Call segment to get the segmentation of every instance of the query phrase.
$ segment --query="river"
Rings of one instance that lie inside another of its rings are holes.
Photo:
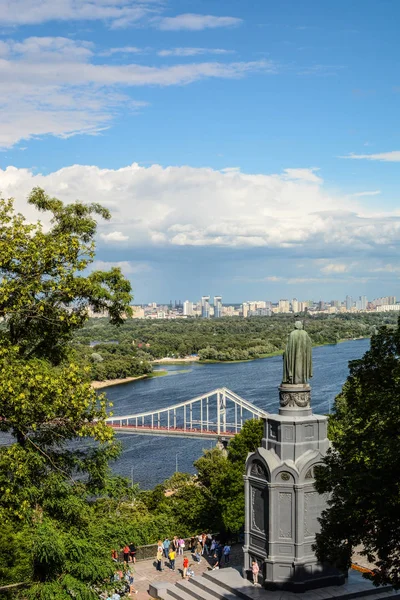
[[[249,362],[229,363],[175,365],[163,366],[159,368],[168,372],[167,376],[132,382],[111,387],[105,390],[109,400],[113,402],[113,415],[134,414],[169,406],[189,399],[220,387],[227,387],[249,401],[269,412],[277,412],[279,402],[277,389],[282,377],[282,356],[278,356]],[[132,478],[144,489],[150,489],[172,475],[175,470],[177,461],[179,471],[194,473],[193,463],[202,453],[203,448],[210,448],[215,443],[208,440],[191,439],[170,437],[118,434],[118,439],[122,442],[123,450],[121,457],[113,465],[113,472]],[[335,396],[340,390],[348,374],[348,362],[361,357],[369,347],[369,339],[364,339],[313,348],[312,406],[315,413],[327,413],[331,410]]]

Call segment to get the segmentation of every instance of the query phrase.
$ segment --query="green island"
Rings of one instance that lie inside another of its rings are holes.
[[[160,320],[126,319],[123,328],[110,324],[107,318],[91,318],[74,334],[73,345],[79,362],[90,369],[92,379],[96,381],[113,380],[152,374],[152,361],[167,358],[169,363],[179,364],[193,356],[201,362],[229,362],[253,360],[282,354],[294,321],[293,316],[276,315],[269,317],[228,317],[216,319]],[[369,337],[382,325],[395,325],[396,313],[347,313],[340,315],[324,315],[310,318],[305,314],[301,317],[314,345],[334,344],[347,340]]]
[[[179,473],[152,490],[144,491],[128,480],[113,474],[111,466],[123,450],[106,422],[108,403],[104,394],[97,394],[91,384],[95,370],[114,362],[114,375],[123,374],[118,365],[127,365],[124,375],[151,373],[151,359],[170,354],[180,355],[212,349],[233,361],[281,351],[292,321],[287,318],[209,321],[184,323],[152,323],[124,320],[132,301],[131,286],[117,267],[107,271],[88,271],[95,255],[96,218],[110,218],[110,213],[99,205],[77,203],[66,205],[35,187],[28,202],[51,217],[51,226],[46,229],[14,212],[13,200],[0,200],[0,260],[2,277],[0,281],[0,398],[0,519],[0,597],[19,600],[99,600],[120,585],[114,578],[116,567],[111,552],[132,543],[138,546],[176,535],[191,536],[210,530],[231,539],[242,530],[244,521],[244,465],[247,454],[259,448],[263,430],[262,420],[249,420],[230,442],[226,453],[218,447],[206,450],[195,463],[197,476]],[[360,360],[352,361],[349,376],[335,403],[335,411],[328,421],[332,449],[324,459],[325,468],[315,473],[317,492],[330,494],[329,506],[321,518],[322,529],[316,540],[318,559],[348,569],[354,547],[362,546],[368,559],[375,564],[373,572],[365,573],[378,585],[389,584],[400,588],[400,505],[399,484],[400,462],[400,323],[396,328],[392,315],[307,319],[305,324],[314,344],[335,343],[343,339],[371,336],[371,348]],[[88,309],[109,311],[110,324],[88,321]],[[93,338],[104,343],[90,351],[89,343]],[[119,344],[103,344],[116,339]],[[101,376],[111,376],[111,368]]]

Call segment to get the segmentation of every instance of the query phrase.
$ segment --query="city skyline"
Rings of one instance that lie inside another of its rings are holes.
[[[400,227],[398,171],[400,152],[397,129],[399,93],[398,69],[400,4],[394,0],[353,2],[338,0],[328,6],[318,0],[247,3],[242,0],[102,0],[101,4],[87,0],[55,0],[38,3],[33,0],[0,1],[0,93],[3,103],[0,132],[0,189],[4,197],[15,197],[16,208],[30,220],[41,217],[25,200],[36,185],[64,201],[99,202],[111,210],[112,220],[99,224],[95,268],[107,269],[117,264],[132,282],[135,302],[141,303],[156,298],[166,301],[173,295],[199,297],[209,288],[238,303],[244,296],[278,298],[327,296],[400,295],[399,233]]]

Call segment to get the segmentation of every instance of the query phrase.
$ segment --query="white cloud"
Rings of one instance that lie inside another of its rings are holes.
[[[356,197],[373,196],[380,195],[382,191],[378,190],[373,190],[375,191],[369,191],[359,192],[351,194],[352,197]]]
[[[392,273],[400,273],[400,267],[399,265],[385,264],[385,265],[378,267],[370,269],[372,271],[371,272]]]
[[[176,56],[180,57],[202,55],[207,54],[222,55],[231,54],[235,51],[230,50],[215,48],[203,48],[187,47],[183,47],[179,48],[166,49],[159,51],[157,54],[162,57],[171,56]]]
[[[272,73],[275,69],[272,62],[264,61],[220,63],[215,61],[158,67],[131,64],[115,65],[94,63],[94,46],[86,41],[73,41],[63,37],[47,38],[32,37],[20,42],[9,41],[0,48],[4,57],[0,61],[0,147],[8,147],[23,139],[49,134],[64,137],[81,133],[96,134],[108,127],[119,110],[136,110],[146,105],[145,101],[133,101],[127,94],[127,90],[134,87],[153,85],[164,86],[188,84],[206,78],[240,78],[251,72]]]
[[[124,243],[124,247],[217,246],[232,248],[280,248],[309,253],[324,253],[331,260],[318,263],[317,269],[325,268],[330,263],[341,264],[345,262],[337,258],[339,252],[350,249],[352,253],[370,251],[376,256],[385,254],[390,246],[395,252],[400,240],[400,216],[389,212],[376,215],[358,203],[357,199],[331,192],[324,184],[306,180],[288,179],[287,174],[247,174],[236,170],[223,172],[209,168],[142,166],[135,164],[119,169],[101,169],[95,166],[74,165],[46,175],[36,174],[29,170],[10,167],[0,173],[0,189],[5,197],[16,196],[18,209],[32,219],[32,207],[27,207],[25,199],[34,186],[41,186],[50,194],[69,202],[79,198],[83,201],[97,201],[110,209],[113,219],[99,226],[101,244]],[[342,267],[328,267],[327,271],[338,274]]]
[[[150,0],[31,0],[0,0],[0,21],[3,27],[21,25],[35,25],[52,21],[94,21],[99,20],[107,22],[115,27],[128,25],[154,13],[157,8],[158,1]]]
[[[321,272],[327,274],[346,273],[349,269],[349,265],[341,263],[342,264],[336,263],[329,263],[320,269]]]
[[[91,266],[92,270],[96,270],[107,271],[113,267],[117,267],[121,269],[122,273],[126,276],[151,271],[151,267],[148,263],[144,262],[128,261],[109,261],[95,260]]]
[[[218,16],[188,13],[170,17],[164,17],[157,20],[157,25],[160,29],[172,31],[179,30],[188,30],[197,31],[209,28],[230,27],[237,26],[242,23],[242,19],[228,16]]]
[[[129,46],[126,46],[122,47],[117,47],[111,48],[100,53],[101,56],[112,56],[116,54],[137,54],[143,52],[143,49],[137,47]]]
[[[388,152],[372,154],[354,154],[352,153],[348,155],[344,156],[340,156],[339,158],[359,160],[367,160],[387,162],[400,162],[400,151],[392,151]]]
[[[109,242],[123,242],[128,240],[129,236],[128,235],[124,235],[122,232],[118,231],[114,231],[106,234],[101,232],[100,236],[104,241]]]
[[[301,180],[312,183],[321,183],[323,180],[314,173],[320,169],[316,168],[307,169],[303,168],[288,168],[284,170],[284,171],[288,179]]]

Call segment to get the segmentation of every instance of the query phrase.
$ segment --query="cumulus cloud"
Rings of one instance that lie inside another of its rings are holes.
[[[348,155],[344,156],[340,156],[340,158],[358,160],[368,160],[386,162],[400,162],[400,151],[392,151],[388,152],[379,153],[371,154],[354,154],[352,153]]]
[[[2,44],[0,51],[3,57],[0,61],[0,147],[8,147],[23,139],[49,134],[64,137],[82,133],[95,135],[109,126],[118,110],[139,110],[148,104],[144,101],[132,99],[127,92],[132,88],[151,85],[166,86],[188,84],[206,78],[240,78],[251,72],[272,73],[275,69],[273,63],[268,61],[236,62],[223,63],[217,62],[207,62],[180,64],[158,67],[133,64],[101,64],[93,62],[95,50],[92,44],[85,41],[75,41],[61,37],[30,37],[21,42],[8,41]]]
[[[113,216],[111,221],[100,225],[100,242],[106,244],[123,243],[125,247],[206,247],[287,249],[308,255],[322,252],[333,258],[346,249],[355,252],[373,251],[376,255],[399,247],[400,216],[390,213],[377,215],[370,212],[346,195],[333,194],[324,184],[304,179],[288,179],[286,170],[283,174],[248,174],[237,171],[223,172],[209,168],[142,166],[133,164],[119,169],[101,169],[95,166],[74,165],[46,175],[36,174],[30,170],[10,167],[0,172],[0,188],[5,196],[16,196],[18,209],[26,213],[25,198],[34,186],[44,187],[49,193],[69,202],[79,198],[83,201],[97,201],[109,208]],[[327,267],[327,263],[320,263],[331,275],[342,271],[343,267]],[[329,260],[340,265],[345,261]]]
[[[229,16],[218,16],[186,13],[172,17],[165,17],[161,18],[156,21],[158,27],[162,30],[176,31],[177,30],[186,30],[197,31],[210,28],[231,27],[240,25],[242,23],[242,19]]]
[[[39,0],[11,0],[0,0],[0,21],[2,26],[35,25],[52,21],[77,21],[81,20],[90,21],[100,20],[109,23],[114,27],[126,26],[154,13],[159,3],[155,0]]]
[[[170,56],[179,57],[192,56],[208,54],[221,55],[230,54],[235,52],[230,50],[215,48],[207,48],[185,47],[180,48],[165,49],[158,52],[157,54],[162,57]]]
[[[109,242],[123,242],[128,240],[129,236],[128,235],[124,235],[122,232],[118,231],[111,231],[113,232],[105,233],[101,233],[100,236],[104,241]]]

